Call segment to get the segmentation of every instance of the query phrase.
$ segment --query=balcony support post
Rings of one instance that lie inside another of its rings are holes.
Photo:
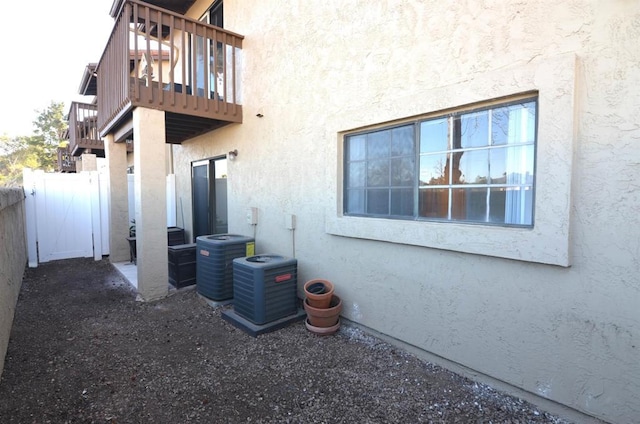
[[[152,301],[166,296],[168,292],[167,233],[166,184],[165,112],[141,107],[133,109],[134,155],[134,172],[137,262],[138,292],[145,301]]]
[[[79,171],[97,171],[97,158],[95,154],[85,153],[83,153],[80,157],[80,162],[81,166]]]
[[[104,139],[105,155],[107,161],[109,173],[109,206],[110,210],[109,241],[109,259],[112,263],[128,261],[130,257],[129,252],[129,246],[126,238],[129,234],[128,203],[127,160],[126,143],[115,143],[114,138],[112,134],[108,134]]]

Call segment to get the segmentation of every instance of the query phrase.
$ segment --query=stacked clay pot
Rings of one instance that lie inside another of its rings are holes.
[[[315,279],[306,282],[304,286],[305,298],[304,303],[304,307],[307,314],[306,325],[307,329],[314,333],[322,335],[334,334],[340,327],[339,317],[342,307],[342,302],[340,298],[334,294],[334,286],[329,280]]]

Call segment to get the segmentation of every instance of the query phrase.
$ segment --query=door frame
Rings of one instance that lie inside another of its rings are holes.
[[[220,155],[191,162],[191,186],[192,226],[191,230],[193,241],[200,235],[216,234],[216,218],[217,214],[216,193],[216,173],[215,164],[217,161],[228,160],[227,155]],[[207,193],[208,197],[207,202],[207,234],[198,234],[196,231],[196,198],[194,180],[194,169],[200,166],[207,166]]]

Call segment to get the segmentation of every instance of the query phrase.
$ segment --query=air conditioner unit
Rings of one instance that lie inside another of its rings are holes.
[[[255,243],[253,238],[241,235],[231,234],[217,234],[196,237],[196,288],[198,293],[213,300],[220,301],[233,298],[233,259],[254,255]]]
[[[256,324],[261,325],[298,313],[297,296],[297,259],[270,254],[262,254],[255,256],[233,259],[234,312],[238,315]]]

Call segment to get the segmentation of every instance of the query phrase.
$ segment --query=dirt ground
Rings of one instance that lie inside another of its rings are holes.
[[[278,331],[253,338],[220,318],[221,308],[213,309],[191,289],[183,289],[160,301],[148,304],[136,301],[135,293],[108,262],[88,259],[75,259],[45,264],[26,272],[18,304],[0,387],[0,423],[13,423],[396,423],[567,423],[524,402],[420,360],[355,328],[345,326],[334,336],[320,337],[308,332],[301,321]]]

